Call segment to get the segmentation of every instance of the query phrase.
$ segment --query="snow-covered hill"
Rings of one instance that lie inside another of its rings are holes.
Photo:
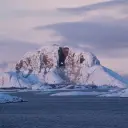
[[[0,87],[4,88],[7,87],[23,87],[32,88],[36,86],[40,87],[43,85],[48,87],[50,85],[60,85],[60,86],[69,84],[78,85],[76,86],[84,85],[89,86],[87,85],[102,86],[111,86],[115,87],[126,88],[128,84],[128,81],[123,78],[119,75],[111,70],[101,65],[100,62],[97,57],[93,54],[89,52],[83,51],[79,51],[72,48],[65,47],[61,47],[57,45],[54,45],[50,46],[45,46],[38,50],[38,51],[26,53],[17,63],[15,68],[11,71],[9,71],[5,73],[1,73],[0,76]]]

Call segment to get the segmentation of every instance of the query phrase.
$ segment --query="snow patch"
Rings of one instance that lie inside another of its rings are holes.
[[[23,102],[24,100],[23,99],[16,96],[11,96],[7,94],[0,93],[0,103],[10,103]]]
[[[116,91],[114,91],[106,93],[107,94],[99,95],[102,97],[128,97],[128,89],[126,89],[122,90],[118,91],[120,90]]]
[[[64,82],[64,80],[62,80],[60,76],[56,73],[55,72],[53,69],[52,71],[48,72],[45,77],[45,82],[48,84],[59,84]]]
[[[53,94],[50,95],[53,96],[96,96],[100,94],[102,92],[94,92],[96,91],[89,92],[75,91],[72,91],[68,92],[60,92]]]
[[[37,84],[32,86],[32,90],[36,90],[34,91],[38,90],[45,91],[52,89],[53,88],[48,85],[43,85]]]

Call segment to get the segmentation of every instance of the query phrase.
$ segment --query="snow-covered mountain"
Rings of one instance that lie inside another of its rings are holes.
[[[93,54],[89,52],[84,51],[80,51],[72,48],[66,47],[61,47],[57,45],[54,45],[50,46],[45,46],[38,50],[38,51],[26,53],[17,63],[14,69],[11,71],[5,73],[1,73],[0,76],[0,87],[27,87],[31,88],[37,85],[40,86],[45,85],[46,89],[49,85],[55,85],[57,84],[61,86],[64,85],[71,84],[79,86],[82,85],[109,86],[111,86],[123,88],[127,87],[128,83],[128,81],[123,78],[119,75],[111,70],[101,65],[100,62],[97,57]]]

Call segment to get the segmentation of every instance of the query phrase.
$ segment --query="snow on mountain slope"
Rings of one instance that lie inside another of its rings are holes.
[[[53,72],[55,71],[51,71],[47,73],[45,77],[45,82],[49,84],[58,84],[56,83],[60,84],[63,83],[63,79],[57,74]]]
[[[98,86],[102,85],[117,86],[121,88],[125,87],[128,82],[123,79],[122,77],[110,70],[100,65],[101,66],[94,66],[88,70],[93,70],[89,72],[91,73],[89,73],[90,75],[87,82],[89,83],[87,84],[94,84]]]
[[[39,83],[39,81],[38,77],[34,74],[32,74],[28,77],[27,78],[27,79],[23,77],[22,73],[21,73],[17,75],[17,73],[13,71],[9,71],[11,72],[6,72],[2,74],[1,73],[0,80],[0,87],[3,88],[9,88],[13,87],[20,88],[31,88],[32,85]]]
[[[83,51],[76,51],[75,49],[66,47],[61,47],[57,45],[53,45],[51,46],[45,46],[38,50],[38,51],[26,53],[17,63],[15,69],[12,71],[7,72],[9,73],[3,73],[3,75],[0,75],[1,84],[0,87],[24,87],[31,88],[35,85],[39,87],[43,85],[50,84],[65,84],[84,85],[88,85],[103,86],[103,85],[123,88],[127,87],[128,83],[128,81],[123,78],[119,75],[111,70],[102,66],[99,61],[95,55],[89,52]]]

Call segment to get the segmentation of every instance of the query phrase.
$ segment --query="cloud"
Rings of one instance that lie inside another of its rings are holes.
[[[16,60],[20,58],[26,52],[39,47],[43,44],[59,43],[63,45],[71,45],[77,48],[84,49],[88,50],[95,53],[102,60],[105,65],[118,71],[124,71],[127,75],[127,62],[128,64],[127,56],[128,52],[128,47],[127,43],[128,39],[127,35],[128,31],[128,1],[126,0],[53,0],[55,1],[47,0],[14,0],[0,0],[0,35],[3,37],[7,37],[7,39],[0,39],[0,55],[1,61],[8,60]],[[107,59],[107,61],[104,60]],[[117,59],[117,61],[114,60]]]
[[[7,68],[8,67],[8,63],[4,62],[3,62],[1,63],[0,64],[0,68]]]
[[[128,74],[126,74],[124,75],[122,76],[128,80]]]
[[[91,47],[90,51],[91,50],[103,51],[103,50],[107,51],[112,50],[124,48],[128,48],[128,35],[127,37],[128,30],[127,23],[123,24],[123,26],[120,22],[112,23],[102,23],[86,22],[83,21],[79,22],[62,23],[50,25],[43,27],[37,27],[36,29],[40,30],[43,29],[51,29],[56,31],[57,33],[57,35],[59,35],[63,37],[64,41],[63,41],[66,45],[69,44],[76,47],[80,47],[80,43],[82,45],[87,45]]]
[[[62,12],[61,12],[55,9],[49,10],[43,10],[45,9],[37,10],[26,10],[28,9],[24,10],[17,10],[19,9],[15,10],[9,11],[5,13],[6,12],[0,12],[0,16],[4,15],[3,16],[6,20],[7,16],[9,18],[20,18],[35,17],[35,18],[42,17],[48,18],[51,17],[49,18],[62,17],[70,16],[73,14]]]
[[[22,57],[26,52],[37,49],[41,46],[40,45],[28,43],[29,42],[23,42],[10,39],[1,39],[0,42],[0,62],[16,60],[19,60],[21,56]]]
[[[126,0],[112,0],[110,1],[104,1],[97,3],[89,5],[85,5],[80,7],[68,8],[58,8],[58,11],[63,12],[70,14],[79,16],[83,17],[84,20],[89,21],[95,21],[100,22],[104,21],[105,22],[119,20],[124,20],[124,19],[128,21],[128,1]]]
[[[24,9],[22,10],[28,9],[33,10],[48,9],[54,9],[58,7],[69,7],[80,6],[84,4],[90,4],[98,2],[100,2],[103,0],[85,0],[87,1],[81,0],[82,1],[78,0],[53,0],[55,1],[47,0],[35,0],[37,1],[33,0],[10,0],[12,1],[8,0],[0,0],[0,5],[1,9],[3,6],[3,8],[5,7],[11,9]]]
[[[109,1],[104,1],[92,4],[88,5],[80,6],[81,7],[67,8],[58,8],[59,11],[63,11],[72,13],[76,14],[80,13],[79,14],[94,10],[96,11],[96,10],[100,9],[104,9],[110,7],[108,8],[113,7],[120,5],[119,6],[123,5],[123,6],[128,4],[128,1],[126,0],[111,0]]]
[[[125,57],[127,56],[128,52],[128,35],[127,37],[128,29],[128,23],[127,25],[128,19],[128,12],[127,14],[128,8],[127,9],[128,4],[128,0],[121,0],[123,1],[117,0],[113,0],[111,1],[106,1],[89,5],[81,6],[82,7],[67,8],[63,8],[57,9],[61,12],[67,12],[73,14],[79,14],[77,13],[81,14],[76,16],[81,17],[83,17],[83,20],[79,21],[65,22],[52,24],[44,26],[39,26],[34,29],[39,30],[46,30],[48,29],[53,30],[56,32],[56,36],[61,36],[63,40],[60,42],[66,45],[71,45],[78,48],[82,48],[93,52],[101,56],[107,57],[109,56],[114,58]]]

